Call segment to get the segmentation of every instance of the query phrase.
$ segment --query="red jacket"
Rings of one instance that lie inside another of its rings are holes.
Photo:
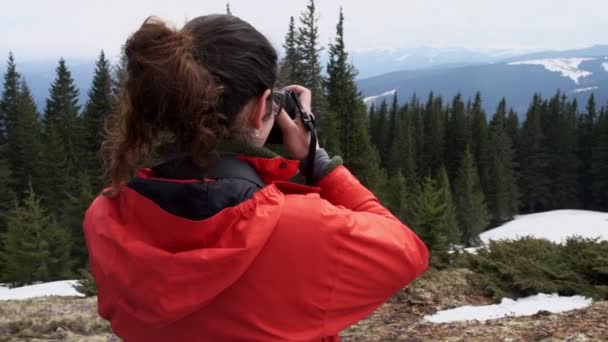
[[[304,341],[337,340],[338,332],[370,314],[389,297],[427,270],[428,251],[419,238],[387,210],[344,166],[340,166],[322,179],[317,189],[284,182],[297,172],[297,162],[276,158],[269,159],[246,157],[267,184],[250,199],[236,206],[226,208],[210,218],[199,221],[184,219],[163,210],[155,203],[127,186],[115,199],[99,196],[87,211],[84,224],[92,271],[98,287],[98,311],[103,318],[109,320],[116,335],[127,341]],[[153,177],[148,173],[140,172],[140,177]]]

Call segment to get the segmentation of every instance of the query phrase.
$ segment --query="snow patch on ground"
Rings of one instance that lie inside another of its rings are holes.
[[[513,316],[527,316],[535,314],[542,310],[557,313],[584,308],[592,304],[592,299],[579,296],[563,297],[556,294],[540,294],[515,300],[507,298],[503,298],[500,304],[487,305],[483,306],[464,306],[448,310],[440,311],[432,315],[426,316],[425,319],[433,323],[443,323],[459,321],[476,320],[482,321],[487,320]]]
[[[68,280],[64,281],[58,281],[15,288],[11,288],[0,286],[0,300],[21,300],[40,297],[53,296],[77,296],[82,297],[84,295],[76,291],[73,287],[77,282],[77,280]]]
[[[514,239],[526,236],[531,236],[535,238],[544,239],[557,243],[563,243],[568,237],[579,236],[583,238],[597,238],[608,241],[608,213],[579,210],[558,210],[548,212],[526,215],[517,216],[514,220],[496,228],[485,232],[480,235],[482,242],[486,244],[491,240]]]
[[[602,67],[608,72],[608,63],[602,63]]]
[[[576,93],[591,91],[598,89],[600,88],[597,86],[593,86],[591,87],[583,88],[579,88],[575,89],[571,92]],[[608,63],[604,63],[607,64],[608,67]]]
[[[562,76],[570,78],[578,85],[581,78],[593,75],[590,71],[579,69],[580,64],[586,61],[596,60],[594,58],[555,58],[551,59],[542,59],[512,62],[508,65],[540,65],[552,72],[559,72]]]
[[[388,91],[379,95],[367,97],[363,99],[364,103],[369,103],[380,97],[392,96],[396,93],[396,89],[394,89],[389,91]]]

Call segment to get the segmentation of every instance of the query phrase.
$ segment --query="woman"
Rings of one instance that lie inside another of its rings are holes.
[[[427,249],[411,230],[396,219],[336,158],[331,159],[318,147],[313,165],[315,188],[286,182],[298,173],[300,161],[307,157],[310,134],[299,119],[292,119],[273,102],[271,92],[277,79],[277,54],[266,38],[250,25],[234,16],[213,15],[195,18],[177,32],[156,19],[148,19],[129,39],[125,48],[128,64],[119,110],[103,147],[111,186],[93,202],[86,214],[84,227],[93,275],[98,285],[98,314],[110,321],[115,334],[127,341],[336,341],[338,332],[368,315],[392,295],[427,269]],[[263,147],[275,121],[280,126],[285,146],[294,160],[283,159]],[[306,110],[310,111],[311,92],[301,86],[291,86]],[[145,163],[152,167],[135,169]]]

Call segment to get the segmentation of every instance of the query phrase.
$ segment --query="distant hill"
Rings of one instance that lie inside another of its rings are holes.
[[[508,50],[485,52],[461,48],[447,48],[443,49],[427,48],[356,51],[350,52],[351,60],[360,72],[358,83],[369,103],[389,97],[396,91],[401,101],[406,101],[415,93],[425,99],[430,91],[450,98],[459,92],[466,97],[472,97],[477,90],[482,92],[485,109],[492,113],[501,97],[505,96],[509,104],[521,114],[525,112],[534,92],[540,92],[545,96],[551,96],[559,89],[584,101],[591,92],[595,92],[600,104],[608,103],[608,45],[598,45],[583,49],[539,52],[520,55]],[[50,85],[54,78],[57,60],[23,61],[16,55],[17,69],[26,79],[32,90],[39,108],[43,109]],[[95,59],[67,58],[66,62],[80,91],[81,105],[85,103],[95,67]],[[0,71],[4,74],[6,59],[0,61]],[[374,74],[382,74],[374,77],[365,77]]]
[[[409,100],[414,93],[424,100],[432,90],[435,94],[450,98],[459,93],[466,98],[473,97],[476,91],[480,90],[486,111],[491,115],[502,97],[506,97],[507,104],[515,109],[522,117],[525,113],[534,93],[541,93],[543,97],[549,97],[555,94],[558,89],[566,94],[579,100],[579,108],[583,108],[590,93],[595,93],[598,104],[608,104],[608,49],[597,48],[588,50],[528,55],[510,59],[504,62],[480,64],[471,66],[399,71],[365,79],[359,80],[358,84],[369,104],[390,98],[395,91],[401,103]]]

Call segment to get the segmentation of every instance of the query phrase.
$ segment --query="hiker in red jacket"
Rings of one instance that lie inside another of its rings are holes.
[[[427,269],[428,250],[417,236],[378,202],[377,198],[351,174],[338,157],[331,159],[325,151],[311,143],[311,131],[303,117],[310,118],[311,91],[299,86],[288,87],[301,101],[301,113],[293,118],[274,101],[273,91],[277,77],[277,54],[266,38],[250,25],[234,16],[214,15],[192,19],[178,32],[157,19],[149,19],[128,39],[125,50],[128,63],[118,111],[109,121],[109,131],[103,149],[110,186],[94,201],[86,213],[84,225],[92,272],[98,287],[98,314],[110,321],[115,334],[127,341],[336,341],[341,330],[362,319]],[[283,143],[293,160],[283,159],[263,147],[275,123],[280,127]],[[288,182],[301,168],[310,170],[311,187]]]

